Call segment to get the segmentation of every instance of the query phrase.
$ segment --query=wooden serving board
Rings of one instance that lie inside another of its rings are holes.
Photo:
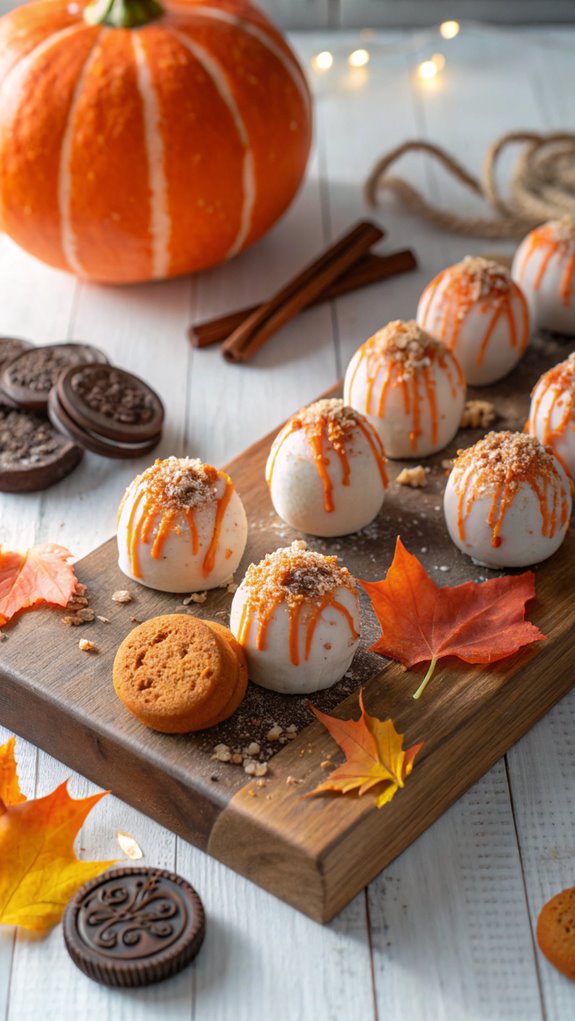
[[[61,623],[61,613],[51,610],[29,613],[14,624],[0,648],[0,722],[318,921],[329,921],[358,891],[432,823],[572,687],[573,570],[575,538],[571,532],[559,554],[537,569],[537,599],[528,612],[550,639],[489,668],[442,662],[420,703],[411,698],[422,677],[422,670],[408,671],[367,651],[378,631],[370,606],[363,597],[363,641],[348,676],[331,690],[313,697],[314,705],[344,717],[357,716],[357,690],[363,684],[367,711],[384,718],[391,716],[408,743],[425,742],[408,783],[387,807],[377,810],[370,797],[327,795],[303,800],[300,796],[327,777],[320,763],[329,755],[339,762],[339,752],[323,728],[314,721],[303,698],[277,695],[251,685],[241,709],[225,724],[193,736],[168,736],[149,731],[129,715],[114,694],[111,677],[114,652],[135,622],[165,612],[191,612],[226,622],[232,595],[223,589],[209,594],[205,604],[184,608],[180,597],[157,593],[127,582],[116,566],[115,540],[109,541],[77,564],[78,577],[88,585],[91,607],[111,621],[71,629]],[[429,486],[420,491],[391,484],[380,519],[360,534],[332,541],[308,540],[311,547],[336,553],[356,576],[374,581],[386,575],[398,533],[439,583],[454,584],[493,573],[476,568],[452,546],[445,529],[440,503],[446,474],[441,462],[460,446],[470,446],[482,433],[462,431],[450,449],[430,460]],[[227,466],[246,506],[251,531],[242,567],[297,536],[273,514],[264,479],[264,465],[274,431]],[[550,341],[531,348],[517,371],[503,383],[473,395],[492,400],[501,415],[496,427],[522,428],[527,412],[529,390],[541,372],[566,355],[571,347]],[[270,760],[265,786],[247,777],[241,767],[212,760],[212,749],[219,742],[241,747],[258,740]],[[266,742],[266,733],[275,722],[298,727],[297,738],[284,744]],[[129,606],[112,603],[112,592],[125,587],[134,594]],[[79,637],[94,639],[99,649],[97,656],[79,652]],[[393,480],[403,463],[390,462],[390,475]]]

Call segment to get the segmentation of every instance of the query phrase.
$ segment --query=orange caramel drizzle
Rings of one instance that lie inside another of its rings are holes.
[[[568,359],[553,367],[541,377],[532,392],[532,396],[537,395],[534,400],[528,424],[531,434],[535,436],[535,427],[542,402],[547,394],[552,390],[552,397],[542,423],[543,429],[542,442],[547,445],[553,445],[554,441],[562,436],[571,423],[571,429],[575,432],[575,358],[572,354]],[[551,424],[556,405],[560,399],[564,399],[564,407],[560,418],[555,426]]]
[[[493,313],[486,326],[476,359],[477,366],[482,364],[498,321],[503,313],[507,319],[510,345],[514,348],[519,344],[522,353],[528,344],[528,308],[524,295],[510,279],[508,288],[501,288],[490,284],[488,276],[482,275],[488,289],[483,293],[475,294],[476,279],[472,268],[466,268],[465,261],[446,269],[436,276],[424,290],[421,322],[424,329],[431,329],[430,314],[434,298],[441,284],[446,281],[440,300],[442,306],[439,326],[434,332],[450,351],[456,350],[463,324],[473,307],[477,307],[483,315],[493,308]],[[511,302],[515,295],[520,301],[522,313],[520,340]],[[493,279],[504,279],[504,270],[501,275]]]
[[[465,526],[475,500],[487,494],[492,495],[487,520],[492,533],[491,545],[497,549],[502,543],[501,532],[506,515],[523,483],[531,488],[538,500],[541,516],[541,535],[551,539],[559,526],[565,526],[568,513],[568,502],[565,488],[551,456],[538,442],[522,434],[503,433],[490,433],[473,447],[460,451],[454,465],[454,488],[458,497],[457,510],[457,525],[459,538],[465,542]],[[528,454],[524,459],[517,460],[513,451],[513,443],[522,445]],[[481,455],[484,451],[490,453],[499,450],[495,461],[491,456],[482,461]],[[551,502],[548,494],[551,486]]]
[[[390,390],[401,388],[404,412],[412,421],[409,433],[411,449],[415,451],[421,434],[422,402],[427,400],[431,424],[432,442],[436,443],[438,438],[439,420],[435,380],[427,363],[415,371],[403,362],[386,356],[375,334],[359,350],[348,390],[352,393],[354,381],[360,365],[366,361],[366,392],[365,411],[367,415],[375,414],[379,418],[383,418]],[[446,373],[452,397],[456,398],[458,390],[465,387],[464,377],[458,362],[437,346],[425,353],[431,363],[437,362]],[[377,405],[374,413],[374,390],[376,382],[382,368],[386,370],[377,397]]]
[[[309,659],[316,629],[326,608],[330,607],[342,616],[348,627],[353,640],[359,638],[352,613],[337,597],[343,588],[355,593],[355,584],[349,572],[338,564],[335,556],[325,556],[307,549],[304,543],[297,543],[268,555],[259,564],[250,566],[242,584],[246,592],[246,600],[243,606],[236,639],[246,647],[253,624],[255,628],[255,648],[260,651],[266,648],[268,629],[278,607],[284,606],[288,615],[288,647],[290,662],[295,666]]]
[[[239,643],[245,647],[254,618],[257,622],[256,649],[260,651],[265,649],[268,629],[274,613],[282,601],[279,596],[277,600],[268,602],[264,608],[251,605],[248,600],[243,606],[237,637]],[[352,616],[347,608],[335,598],[335,592],[326,593],[319,604],[314,606],[305,625],[304,662],[309,659],[315,631],[324,610],[330,606],[342,615],[349,627],[351,635],[354,640],[359,637]],[[289,619],[288,642],[289,646],[290,662],[295,666],[300,665],[300,622],[304,601],[303,596],[301,600],[286,603]]]
[[[544,248],[545,252],[537,270],[533,284],[535,290],[539,289],[551,262],[555,256],[559,259],[566,255],[569,247],[573,244],[573,249],[569,255],[561,280],[559,292],[562,304],[567,307],[571,304],[571,299],[575,291],[573,284],[575,273],[575,229],[573,233],[574,240],[570,242],[568,238],[555,235],[556,224],[548,223],[532,231],[529,237],[529,241],[518,268],[518,278],[522,278],[535,252],[540,248]]]
[[[154,478],[154,470],[163,463],[158,459],[153,466],[134,481],[138,488],[134,497],[126,527],[129,559],[134,578],[141,578],[140,545],[150,545],[150,555],[154,560],[161,557],[166,541],[171,533],[181,534],[182,528],[178,521],[184,519],[188,526],[193,556],[199,552],[199,538],[195,514],[214,498],[210,495],[195,507],[178,506],[171,503]],[[222,495],[214,501],[216,505],[215,518],[211,538],[202,565],[202,575],[207,578],[213,570],[225,512],[233,491],[231,479],[224,473],[204,464],[203,469],[212,488],[221,479],[226,482]],[[123,496],[118,513],[118,522],[133,487],[131,485]]]
[[[309,409],[304,408],[300,413],[293,416],[280,433],[274,442],[271,459],[267,474],[267,484],[271,483],[279,452],[284,442],[293,432],[303,429],[313,454],[314,462],[323,487],[325,512],[332,513],[335,508],[333,496],[333,482],[329,470],[330,462],[327,454],[330,449],[335,453],[340,463],[342,475],[342,484],[346,487],[350,485],[351,470],[346,444],[353,430],[357,428],[366,438],[375,459],[384,487],[388,486],[383,445],[379,437],[367,422],[362,422],[358,415],[351,413],[351,409],[344,409],[350,413],[349,419],[318,415],[307,418],[305,413]],[[344,411],[343,401],[326,403],[338,403]]]

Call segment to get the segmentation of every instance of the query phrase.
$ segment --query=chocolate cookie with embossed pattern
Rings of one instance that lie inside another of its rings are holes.
[[[95,363],[72,366],[59,377],[57,385],[57,396],[63,408],[79,427],[105,440],[127,444],[148,442],[161,432],[164,419],[164,408],[159,396],[138,377],[114,366]]]
[[[130,866],[109,871],[85,884],[68,904],[63,919],[64,940],[72,960],[88,977],[108,986],[126,988],[148,985],[171,977],[188,965],[198,953],[205,935],[205,917],[202,902],[193,887],[180,876],[162,869]]]

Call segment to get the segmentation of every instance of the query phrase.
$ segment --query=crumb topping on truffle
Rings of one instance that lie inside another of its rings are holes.
[[[171,456],[163,460],[159,458],[139,476],[132,483],[139,489],[145,489],[149,502],[158,510],[187,511],[219,499],[221,486],[218,485],[221,476],[217,469],[195,458],[179,458]]]
[[[404,375],[418,373],[443,356],[446,350],[442,342],[434,338],[419,326],[415,320],[396,320],[389,323],[370,338],[366,343],[366,348],[378,355],[382,355],[401,366]]]
[[[305,541],[296,540],[288,547],[281,548],[267,555],[257,564],[253,564],[248,568],[243,584],[247,590],[250,603],[257,606],[274,605],[284,602],[291,606],[302,602],[319,604],[325,596],[340,587],[355,589],[355,582],[349,571],[339,564],[336,556],[325,556],[307,548]]]
[[[536,230],[540,236],[558,243],[575,244],[575,219],[567,215],[558,220],[549,221]]]
[[[502,431],[488,433],[484,438],[469,448],[459,451],[452,470],[460,477],[469,470],[473,473],[475,495],[492,491],[502,482],[510,489],[517,489],[524,482],[531,482],[535,479],[557,482],[560,477],[557,468],[557,462],[550,452],[535,438],[523,433]]]
[[[472,304],[488,299],[499,298],[507,298],[512,284],[510,270],[503,265],[493,260],[482,257],[474,257],[468,256],[451,268],[451,285],[457,288],[463,299]]]
[[[343,429],[354,428],[360,420],[364,420],[362,415],[350,406],[346,405],[342,399],[334,398],[330,399],[323,399],[306,406],[291,417],[302,427],[318,423],[325,422],[336,425]]]

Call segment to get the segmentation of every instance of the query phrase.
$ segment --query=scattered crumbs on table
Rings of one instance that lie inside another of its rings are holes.
[[[403,468],[396,478],[397,484],[414,488],[421,488],[427,486],[427,475],[429,470],[422,465],[418,465],[410,468]]]
[[[121,604],[126,604],[130,603],[133,599],[131,593],[127,590],[116,590],[112,595],[112,601]]]
[[[202,592],[194,592],[189,595],[182,600],[182,605],[187,606],[192,603],[197,604],[202,604],[206,602],[207,598],[207,590]]]
[[[102,623],[106,624],[110,623],[110,619],[102,615],[97,615],[96,619]]]
[[[86,639],[80,639],[78,644],[80,651],[91,653],[97,653],[98,651],[97,647],[94,642]]]

